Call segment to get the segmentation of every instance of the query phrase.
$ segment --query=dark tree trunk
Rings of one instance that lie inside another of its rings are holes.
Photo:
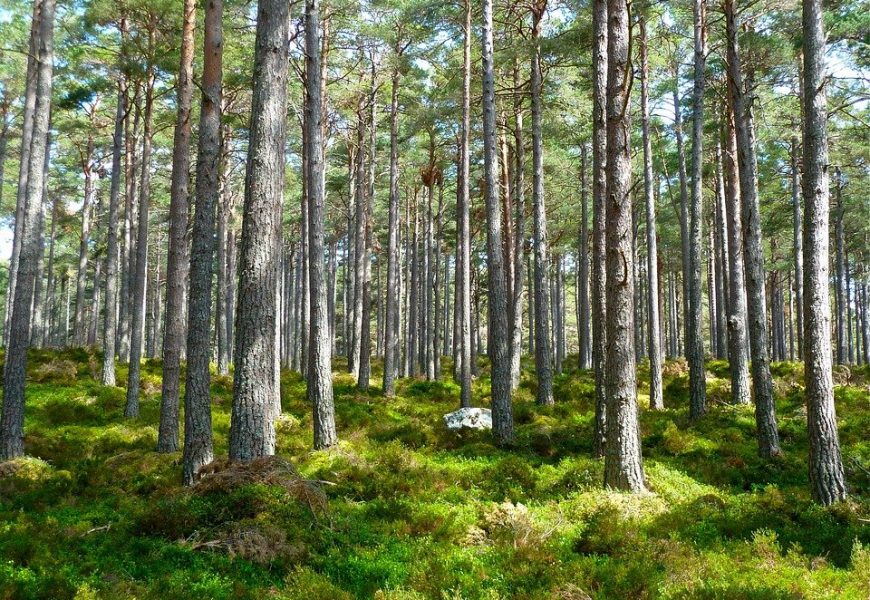
[[[608,0],[593,0],[593,126],[592,143],[593,165],[593,236],[592,269],[592,358],[595,382],[595,408],[593,452],[596,457],[604,456],[607,435],[606,420],[607,403],[605,370],[606,354],[606,281],[607,277],[605,233],[606,229],[607,183],[607,148],[606,93],[608,70]]]
[[[174,452],[179,449],[178,416],[181,350],[184,337],[185,323],[183,313],[188,273],[187,231],[188,211],[188,194],[190,162],[191,108],[193,92],[193,71],[195,16],[195,0],[184,0],[181,54],[181,60],[177,83],[177,112],[173,145],[172,170],[170,194],[169,242],[167,264],[166,326],[163,353],[163,369],[160,423],[157,445],[157,452]]]
[[[209,362],[211,357],[210,338],[214,242],[216,210],[221,194],[221,165],[222,57],[223,45],[222,26],[223,0],[210,0],[206,5],[204,28],[202,89],[197,160],[195,208],[190,259],[190,294],[188,306],[187,351],[187,367],[185,381],[185,428],[182,478],[184,485],[192,485],[198,478],[200,469],[213,459]],[[224,266],[219,261],[218,270]]]

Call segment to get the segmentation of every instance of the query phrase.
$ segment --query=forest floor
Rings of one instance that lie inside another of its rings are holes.
[[[459,406],[456,384],[401,380],[397,398],[386,400],[379,392],[357,393],[348,374],[334,377],[340,446],[328,451],[311,451],[311,417],[298,374],[283,373],[283,411],[278,430],[279,457],[241,468],[220,463],[194,490],[180,488],[180,454],[156,455],[161,363],[150,360],[143,369],[142,417],[123,419],[124,390],[97,384],[99,357],[84,350],[32,353],[27,397],[26,459],[0,464],[0,598],[182,598],[377,599],[794,598],[870,598],[870,369],[838,370],[836,393],[840,435],[852,493],[850,501],[826,509],[809,502],[806,423],[799,363],[774,364],[778,417],[785,456],[770,464],[757,458],[752,408],[728,406],[727,364],[708,361],[711,414],[691,427],[687,418],[687,378],[683,363],[666,365],[665,411],[641,411],[644,462],[651,494],[632,496],[602,489],[603,461],[591,459],[592,382],[589,374],[572,371],[556,378],[554,408],[535,406],[533,372],[527,363],[515,402],[518,444],[512,451],[494,448],[487,433],[455,434],[444,429],[441,416]],[[226,456],[232,378],[213,377],[215,455]],[[475,405],[488,403],[486,369],[475,385]],[[640,403],[647,404],[642,381]]]

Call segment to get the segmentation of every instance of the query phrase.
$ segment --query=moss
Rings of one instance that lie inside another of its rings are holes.
[[[603,489],[603,461],[591,457],[594,386],[591,373],[571,370],[555,379],[555,407],[535,405],[532,361],[526,356],[515,406],[517,445],[509,450],[494,446],[489,432],[448,433],[440,417],[458,405],[458,388],[449,380],[449,363],[442,382],[399,380],[396,398],[357,393],[353,382],[336,360],[335,394],[341,444],[327,451],[311,451],[311,416],[302,379],[295,373],[282,372],[282,417],[278,427],[279,457],[247,469],[216,463],[212,480],[191,490],[180,488],[180,454],[155,454],[158,397],[143,397],[140,419],[123,419],[124,388],[100,386],[91,373],[98,353],[75,349],[33,351],[26,417],[26,459],[0,464],[0,598],[371,598],[405,600],[428,598],[535,599],[616,598],[866,598],[870,592],[870,535],[865,520],[870,512],[870,440],[870,394],[858,368],[835,390],[840,434],[851,490],[850,500],[828,508],[817,507],[809,498],[806,469],[807,443],[800,363],[772,364],[784,458],[770,463],[758,458],[752,407],[729,406],[727,368],[720,360],[707,362],[710,411],[702,420],[689,424],[686,363],[669,361],[665,370],[665,411],[649,411],[641,400],[640,419],[649,495],[631,496]],[[232,378],[213,374],[212,385],[216,456],[226,455]],[[488,371],[482,359],[483,373],[474,383],[474,403],[485,406],[489,393]],[[71,376],[34,381],[34,372],[65,363]],[[146,385],[159,392],[160,362],[144,361]],[[641,368],[639,388],[646,392],[646,368]]]

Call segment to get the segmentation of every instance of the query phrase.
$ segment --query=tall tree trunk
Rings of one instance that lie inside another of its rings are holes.
[[[648,350],[650,362],[650,408],[658,410],[663,408],[662,360],[660,338],[660,320],[658,298],[658,264],[655,196],[653,191],[652,148],[650,131],[648,44],[646,18],[640,17],[641,103],[644,169],[644,180],[646,216],[647,269],[649,282],[647,288],[648,334]]]
[[[495,87],[493,61],[493,0],[483,0],[483,38],[482,42],[483,86],[484,170],[487,222],[487,258],[489,277],[490,336],[487,341],[491,358],[492,386],[491,397],[493,429],[496,444],[509,445],[514,442],[513,414],[511,400],[510,359],[508,350],[509,336],[507,317],[507,304],[505,266],[503,262],[501,217],[499,207],[499,186],[495,123]]]
[[[213,459],[209,362],[211,357],[210,338],[214,241],[216,209],[221,197],[221,174],[222,152],[221,144],[222,78],[222,59],[223,45],[222,26],[223,0],[210,0],[206,5],[204,26],[202,90],[198,139],[195,208],[190,259],[190,290],[186,349],[187,365],[185,381],[185,428],[182,479],[184,485],[192,485],[197,479],[201,468]],[[219,261],[218,269],[225,268]]]
[[[184,337],[185,323],[183,313],[188,273],[187,238],[189,172],[190,167],[191,108],[193,92],[193,70],[195,17],[195,0],[184,0],[182,33],[181,60],[177,83],[177,111],[173,146],[172,171],[170,194],[169,242],[167,264],[166,330],[164,342],[162,390],[159,428],[157,447],[157,452],[176,452],[179,446],[178,416],[181,349]]]
[[[458,299],[459,304],[456,317],[460,322],[460,403],[462,407],[471,407],[472,365],[472,346],[471,323],[471,269],[470,204],[470,150],[469,146],[470,128],[471,44],[472,29],[471,16],[471,0],[464,0],[465,19],[464,27],[462,108],[462,117],[460,145],[460,190],[458,197],[457,213],[459,232]]]
[[[10,343],[11,327],[15,291],[18,279],[17,275],[20,262],[20,255],[23,243],[23,229],[26,211],[27,178],[30,171],[30,160],[34,126],[34,117],[37,103],[38,61],[40,33],[44,11],[44,0],[34,0],[33,7],[25,83],[24,104],[22,114],[21,139],[21,151],[19,155],[19,172],[17,189],[12,251],[9,263],[9,276],[7,288],[4,329],[7,347]]]
[[[706,0],[693,0],[694,42],[694,76],[693,95],[691,196],[689,210],[688,248],[689,258],[685,275],[688,279],[687,286],[686,353],[689,367],[690,419],[698,419],[707,411],[703,337],[701,265],[703,168],[703,141],[705,72],[706,54]]]
[[[252,106],[239,271],[239,310],[236,318],[234,358],[234,393],[231,419],[229,453],[231,460],[246,461],[275,453],[274,404],[278,392],[275,388],[274,365],[276,312],[277,240],[280,235],[286,125],[288,26],[288,4],[279,0],[260,0],[258,7]],[[309,79],[318,75],[308,72]],[[308,53],[316,51],[308,46]]]
[[[739,173],[732,107],[729,99],[726,120],[722,133],[725,140],[725,152],[721,153],[721,146],[717,146],[717,152],[724,155],[722,160],[723,170],[723,187],[727,208],[727,239],[729,255],[728,341],[728,354],[731,382],[731,402],[736,405],[747,404],[751,401],[748,360],[749,356],[746,321],[746,296],[743,257],[743,233],[741,214]]]
[[[635,492],[645,491],[637,407],[634,339],[633,290],[632,205],[630,194],[631,187],[629,61],[630,32],[627,0],[608,0],[608,24],[607,131],[607,274],[607,354],[606,361],[607,419],[607,446],[605,456],[605,486]]]
[[[523,314],[523,302],[525,263],[525,158],[525,145],[523,129],[523,95],[516,93],[514,103],[514,176],[512,184],[514,188],[512,195],[516,213],[516,231],[514,237],[513,264],[513,281],[511,305],[511,314],[513,318],[511,325],[511,386],[513,391],[519,387],[521,372]],[[515,87],[519,88],[521,84],[519,68],[519,62],[515,59],[513,73]]]
[[[74,333],[76,345],[85,346],[87,329],[85,314],[88,257],[92,212],[92,208],[96,202],[98,167],[94,160],[94,141],[93,136],[89,135],[86,145],[86,149],[82,161],[82,168],[84,176],[84,194],[81,212],[81,229],[76,286],[76,305],[74,317]],[[93,117],[90,124],[93,126]]]
[[[838,436],[833,389],[830,338],[830,311],[828,282],[829,236],[829,202],[827,120],[825,49],[822,4],[820,0],[802,0],[803,15],[804,61],[803,101],[804,111],[803,141],[804,251],[804,331],[805,395],[808,413],[807,419],[809,434],[809,471],[812,496],[815,501],[825,505],[844,499],[847,492]]]
[[[578,244],[577,267],[577,314],[579,353],[579,368],[587,371],[591,366],[590,321],[589,275],[589,245],[588,204],[587,159],[588,153],[587,146],[584,142],[581,146],[580,186],[581,200],[581,220]]]
[[[801,187],[801,176],[798,163],[799,157],[799,145],[797,137],[793,137],[791,141],[791,189],[793,212],[793,239],[795,274],[795,284],[794,288],[796,312],[797,350],[797,358],[803,358],[803,334],[804,330],[803,301],[804,270],[803,263],[802,232]]]
[[[845,308],[847,292],[846,286],[844,249],[845,245],[844,220],[845,211],[842,201],[842,173],[839,167],[835,167],[834,175],[835,179],[835,197],[836,201],[835,212],[835,247],[836,251],[835,260],[836,267],[835,290],[836,322],[836,364],[845,364],[847,360],[846,335],[846,312]]]
[[[133,97],[128,97],[128,110],[125,119],[125,189],[123,235],[120,254],[120,275],[118,345],[118,353],[120,362],[128,362],[130,353],[130,317],[131,309],[130,292],[135,262],[134,257],[135,197],[137,186],[136,172],[137,168],[137,138],[141,112],[138,105],[138,83],[134,82],[132,91],[128,80],[127,91]],[[122,40],[126,32],[126,24],[122,21]]]
[[[118,79],[118,92],[113,137],[112,168],[108,214],[106,287],[104,325],[104,352],[101,381],[103,385],[112,386],[116,384],[115,362],[118,319],[118,281],[119,259],[118,229],[121,176],[121,159],[124,141],[123,134],[124,120],[127,110],[127,76],[120,72]],[[53,218],[52,230],[55,227]]]
[[[351,334],[352,346],[348,367],[355,380],[359,380],[360,349],[362,338],[363,303],[365,262],[367,257],[365,239],[366,194],[365,175],[365,140],[364,97],[360,94],[357,107],[357,119],[356,160],[354,168],[355,189],[354,202],[355,209],[354,224],[354,268],[353,272],[354,288],[353,329]]]
[[[595,383],[595,408],[593,452],[596,457],[604,457],[607,432],[606,422],[607,402],[605,368],[607,346],[606,341],[606,287],[607,281],[606,254],[607,148],[606,94],[608,71],[608,0],[593,0],[593,124],[592,143],[593,165],[593,236],[592,269],[592,359]]]
[[[534,254],[534,269],[535,277],[534,286],[536,315],[535,322],[535,361],[537,380],[536,402],[540,405],[550,405],[554,404],[553,393],[549,315],[550,307],[548,269],[548,259],[546,214],[543,177],[542,102],[541,100],[542,86],[540,36],[541,19],[546,8],[546,0],[539,0],[534,3],[532,32],[533,50],[531,70],[532,125],[533,143],[532,147],[533,161]]]
[[[141,181],[139,189],[139,202],[135,267],[132,282],[132,305],[130,343],[130,356],[124,417],[139,417],[139,389],[141,370],[141,358],[145,316],[148,237],[148,218],[150,195],[153,103],[154,98],[155,67],[149,58],[146,77],[146,91],[143,121],[143,141],[141,161]],[[149,57],[154,45],[154,31],[149,33]]]
[[[781,451],[775,416],[775,409],[768,351],[767,313],[765,300],[763,256],[757,182],[756,146],[751,103],[744,85],[738,39],[736,19],[733,0],[725,0],[724,4],[728,39],[728,84],[734,112],[740,180],[740,186],[747,299],[748,332],[751,340],[750,347],[758,444],[761,456],[767,458],[780,455]]]
[[[35,88],[36,99],[33,112],[33,128],[30,142],[23,217],[21,224],[21,246],[12,310],[4,370],[3,403],[0,418],[0,459],[5,460],[24,456],[24,413],[27,352],[30,342],[31,310],[38,249],[41,233],[38,228],[44,190],[44,165],[51,107],[53,64],[53,44],[55,0],[41,0],[39,28],[33,32],[32,48],[37,49],[35,60],[36,81]]]
[[[308,213],[309,217],[309,250],[313,259],[309,265],[311,301],[310,346],[307,395],[313,407],[314,423],[314,448],[325,448],[337,444],[332,381],[332,375],[324,281],[323,248],[324,239],[323,164],[321,136],[322,112],[322,97],[319,38],[319,0],[305,0],[306,69],[308,88],[305,125],[307,130],[309,173]]]

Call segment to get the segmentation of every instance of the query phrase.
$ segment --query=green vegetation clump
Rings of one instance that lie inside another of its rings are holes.
[[[29,385],[25,441],[29,457],[0,464],[0,599],[230,598],[418,600],[422,599],[733,598],[868,598],[870,587],[870,397],[864,370],[851,369],[849,383],[836,388],[839,429],[851,490],[850,500],[826,509],[813,504],[808,493],[806,424],[799,363],[773,364],[784,457],[771,463],[758,458],[752,407],[734,407],[727,403],[727,373],[717,361],[708,365],[710,394],[724,398],[698,423],[688,423],[685,365],[678,361],[666,365],[664,411],[648,411],[643,400],[647,382],[641,380],[641,429],[649,495],[632,496],[602,488],[603,462],[592,458],[593,383],[590,373],[573,371],[555,378],[556,406],[539,408],[533,401],[533,376],[525,369],[515,407],[518,445],[510,450],[495,447],[487,433],[456,434],[445,429],[441,416],[458,405],[458,388],[451,382],[400,381],[391,400],[376,392],[358,393],[348,375],[335,375],[339,444],[329,451],[311,451],[311,415],[299,374],[282,374],[283,414],[277,426],[279,456],[238,466],[219,458],[195,488],[180,487],[180,454],[155,454],[159,395],[145,396],[139,419],[123,419],[124,389],[99,386],[92,372],[93,354],[80,350],[34,352]],[[232,379],[215,375],[212,384],[216,456],[226,456]],[[142,385],[159,391],[160,364],[146,361]],[[488,379],[484,375],[475,382],[475,405],[488,401]]]

